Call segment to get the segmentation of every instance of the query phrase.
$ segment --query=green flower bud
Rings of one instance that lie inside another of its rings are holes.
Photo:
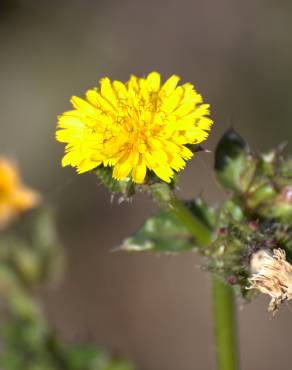
[[[215,153],[215,168],[218,178],[222,185],[237,192],[242,192],[246,191],[254,174],[256,167],[256,160],[250,156],[247,144],[234,130],[229,130],[222,137],[217,146]]]
[[[292,186],[287,186],[283,188],[281,192],[276,199],[274,207],[274,217],[281,219],[285,221],[290,222],[292,221]]]
[[[268,183],[270,182],[266,182],[264,183],[256,184],[251,188],[247,197],[246,202],[247,206],[251,209],[255,209],[259,207],[262,207],[268,204],[276,197],[277,193],[273,185],[274,184]]]
[[[115,193],[119,193],[123,195],[127,198],[129,198],[134,195],[136,190],[134,184],[129,177],[122,181],[115,180],[112,176],[112,168],[108,167],[98,167],[94,172],[105,187],[107,187],[110,192]]]

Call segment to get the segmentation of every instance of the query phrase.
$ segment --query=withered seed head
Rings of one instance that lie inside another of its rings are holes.
[[[282,302],[292,299],[292,265],[286,261],[286,255],[284,250],[280,249],[274,249],[272,254],[266,250],[261,250],[255,253],[251,258],[250,267],[252,275],[249,279],[250,285],[249,289],[258,289],[261,293],[270,295],[272,299],[271,300],[268,307],[268,311],[272,312],[274,316]]]

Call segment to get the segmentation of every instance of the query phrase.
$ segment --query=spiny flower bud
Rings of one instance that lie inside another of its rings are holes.
[[[273,313],[274,316],[279,307],[279,305],[285,301],[292,299],[292,265],[286,261],[286,255],[284,250],[280,249],[274,249],[272,254],[266,250],[261,250],[257,252],[252,256],[250,264],[252,275],[249,279],[250,285],[249,289],[258,289],[261,293],[270,295],[271,299],[268,307],[268,311]]]

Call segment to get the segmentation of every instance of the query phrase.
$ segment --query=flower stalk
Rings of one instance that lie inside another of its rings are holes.
[[[213,313],[216,354],[217,370],[239,370],[238,352],[237,343],[237,328],[235,311],[234,294],[231,287],[226,284],[213,273]],[[206,247],[212,243],[214,236],[211,230],[203,223],[201,219],[189,210],[181,201],[177,199],[173,193],[168,193],[156,190],[163,190],[156,187],[155,191],[151,191],[153,195],[163,207],[167,203],[171,211],[179,220],[187,228],[194,238],[197,244],[201,247]]]
[[[213,274],[212,280],[213,288],[213,311],[214,329],[216,352],[216,356],[217,370],[239,370],[239,362],[238,349],[237,332],[236,313],[234,299],[234,294],[232,288],[222,281],[220,278]]]
[[[235,311],[234,294],[231,287],[226,284],[213,273],[213,317],[216,353],[217,370],[239,370],[237,339],[237,328]],[[206,246],[211,243],[212,239],[210,232],[201,221],[201,220],[194,215],[178,200],[175,198],[171,201],[171,205],[173,212],[176,216],[188,229],[194,237],[198,244],[202,246]]]
[[[194,237],[197,242],[199,246],[205,246],[209,245],[212,240],[212,236],[209,229],[199,218],[195,217],[187,207],[180,201],[176,198],[173,198],[170,204],[173,213],[186,227]]]

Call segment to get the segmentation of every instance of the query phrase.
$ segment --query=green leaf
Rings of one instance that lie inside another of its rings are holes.
[[[176,217],[171,212],[166,210],[162,210],[152,217],[150,217],[138,231],[132,236],[125,240],[121,248],[122,250],[131,251],[142,251],[165,252],[179,252],[188,251],[196,249],[195,245],[193,244],[193,240],[190,234],[184,225],[178,221]]]

